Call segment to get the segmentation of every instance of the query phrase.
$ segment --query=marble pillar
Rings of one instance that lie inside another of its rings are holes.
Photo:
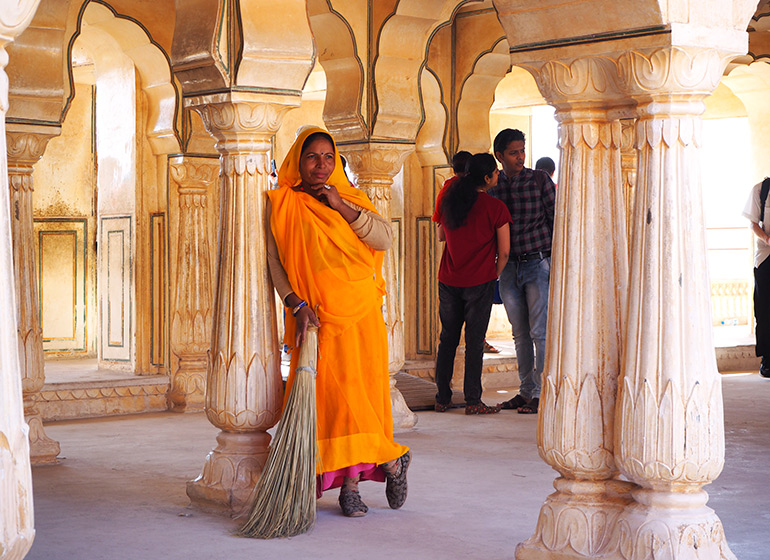
[[[358,178],[358,186],[369,196],[378,212],[387,220],[391,220],[391,189],[395,175],[399,172],[406,158],[415,149],[413,144],[363,143],[339,145],[339,149],[347,159],[351,168]],[[416,425],[417,417],[408,407],[403,396],[396,386],[395,376],[402,368],[405,360],[404,343],[404,329],[399,302],[397,268],[400,248],[394,245],[386,252],[383,267],[383,275],[387,286],[384,313],[388,335],[390,383],[394,430],[410,429]]]
[[[234,92],[223,99],[221,95],[188,99],[187,103],[200,114],[207,129],[216,139],[220,158],[220,213],[215,286],[214,290],[211,345],[208,357],[205,409],[208,419],[221,430],[217,437],[218,446],[207,456],[201,475],[187,485],[187,492],[194,505],[207,509],[239,513],[245,505],[265,462],[271,437],[267,432],[280,418],[283,391],[280,369],[280,349],[275,318],[275,300],[266,262],[265,192],[268,188],[270,142],[286,111],[298,105],[299,97],[246,94],[239,98]]]
[[[597,56],[523,66],[533,74],[545,99],[556,107],[561,155],[553,240],[547,344],[538,427],[538,448],[541,457],[561,475],[554,482],[555,489],[542,506],[534,535],[516,547],[516,559],[592,559],[608,549],[613,523],[630,501],[631,484],[617,479],[618,470],[614,460],[615,405],[620,368],[625,301],[628,273],[624,198],[621,186],[621,125],[615,114],[623,101],[616,86],[616,74],[612,62]]]
[[[616,558],[627,560],[659,559],[733,559],[717,514],[706,505],[708,496],[702,487],[714,481],[722,470],[724,459],[724,433],[721,382],[717,369],[711,327],[711,310],[699,165],[703,100],[717,86],[732,53],[703,48],[666,47],[625,52],[617,61],[623,87],[637,104],[636,146],[638,153],[637,179],[630,258],[627,322],[616,417],[615,459],[621,473],[640,487],[631,492],[635,501],[627,506],[614,526],[614,536],[619,542]]]
[[[11,236],[11,214],[7,171],[5,118],[8,108],[9,83],[5,68],[8,62],[8,54],[5,47],[28,26],[37,8],[39,0],[0,0],[0,183],[0,244],[0,309],[7,310],[0,314],[0,553],[4,560],[20,560],[26,555],[32,544],[35,534],[30,460],[29,429],[25,422],[19,359],[18,334],[15,313],[7,311],[16,309],[13,266],[13,248]]]
[[[173,303],[171,323],[171,349],[178,361],[178,365],[172,373],[169,401],[171,410],[179,412],[203,410],[207,368],[207,355],[211,342],[213,281],[209,229],[210,192],[217,184],[220,166],[178,157],[171,160],[169,168],[172,184],[176,186],[178,206],[177,212],[175,277],[173,281]]]
[[[39,310],[38,282],[34,248],[35,244],[33,216],[33,166],[43,154],[49,140],[60,133],[60,127],[10,124],[6,127],[9,191],[10,195],[15,284],[16,288],[18,343],[25,417],[30,429],[30,457],[33,465],[57,463],[61,445],[46,435],[36,404],[45,381],[43,344]]]

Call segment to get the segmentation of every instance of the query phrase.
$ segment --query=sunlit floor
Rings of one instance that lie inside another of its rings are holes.
[[[446,413],[420,412],[416,429],[396,435],[398,440],[412,447],[415,456],[409,472],[410,496],[402,511],[388,510],[382,484],[362,483],[362,496],[371,508],[367,517],[349,520],[340,515],[334,491],[318,501],[319,516],[313,532],[287,540],[259,541],[231,536],[237,522],[190,509],[184,485],[199,474],[206,454],[213,448],[217,431],[202,414],[158,413],[116,418],[48,423],[46,432],[61,443],[64,460],[59,466],[33,468],[37,537],[27,558],[34,560],[170,560],[283,558],[288,559],[453,559],[512,558],[516,544],[532,535],[541,503],[551,491],[555,473],[538,457],[535,440],[537,417],[505,412],[490,416],[466,417],[460,408]],[[730,546],[740,560],[767,560],[770,540],[770,485],[766,484],[767,461],[770,456],[770,382],[755,375],[723,375],[726,427],[726,465],[721,477],[707,489],[711,496],[709,504],[721,517]],[[511,394],[485,393],[484,400],[490,403],[509,398]]]

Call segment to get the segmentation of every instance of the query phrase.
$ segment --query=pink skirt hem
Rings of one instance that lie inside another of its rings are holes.
[[[346,477],[353,478],[360,475],[360,481],[369,480],[379,482],[384,482],[386,478],[384,470],[379,466],[372,463],[361,463],[333,471],[323,473],[317,476],[317,498],[321,497],[324,491],[336,488],[342,486]]]

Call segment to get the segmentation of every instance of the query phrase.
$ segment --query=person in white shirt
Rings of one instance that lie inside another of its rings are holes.
[[[756,237],[756,247],[754,257],[754,276],[755,280],[754,295],[754,308],[756,323],[756,355],[762,357],[759,374],[763,377],[770,378],[770,258],[770,222],[765,218],[769,215],[767,208],[768,204],[767,195],[770,188],[770,177],[753,186],[742,215],[751,222],[750,228]]]

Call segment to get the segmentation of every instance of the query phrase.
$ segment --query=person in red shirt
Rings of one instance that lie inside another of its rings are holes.
[[[481,400],[481,375],[485,336],[491,311],[496,280],[507,263],[510,245],[509,224],[511,220],[510,213],[504,203],[486,194],[486,190],[496,185],[498,175],[497,162],[491,154],[482,153],[471,156],[466,169],[466,174],[448,187],[437,210],[439,226],[438,238],[446,242],[439,269],[439,313],[442,326],[436,364],[436,378],[437,390],[435,410],[442,413],[451,407],[451,382],[456,351],[464,323],[466,345],[464,387],[465,414],[486,414],[499,412],[501,408],[487,406]]]
[[[472,155],[469,151],[458,151],[452,158],[452,167],[455,175],[445,180],[436,198],[436,203],[434,212],[431,220],[439,224],[440,209],[443,197],[449,187],[455,183],[466,174],[466,168]],[[485,339],[484,342],[484,353],[501,353],[498,349],[493,346]]]

